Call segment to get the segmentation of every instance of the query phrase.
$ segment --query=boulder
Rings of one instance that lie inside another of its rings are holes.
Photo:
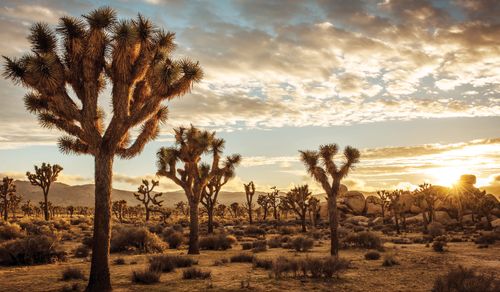
[[[496,229],[496,228],[500,228],[500,219],[495,219],[497,220],[493,220],[491,223],[492,227]]]
[[[415,200],[414,196],[409,192],[405,192],[400,196],[400,200],[401,212],[410,213],[411,211],[412,206],[414,206]]]
[[[346,193],[341,196],[342,203],[348,207],[352,214],[359,215],[364,213],[366,205],[366,201],[364,196],[361,192],[355,191],[347,191]]]
[[[346,219],[347,224],[348,223],[350,223],[355,225],[364,226],[368,226],[370,219],[364,216],[351,216]]]
[[[376,217],[372,222],[373,225],[382,225],[383,223],[383,218],[381,217]]]
[[[423,223],[423,215],[421,214],[419,214],[414,216],[408,217],[406,219],[406,223],[409,224],[414,224]]]
[[[436,215],[435,216],[434,220],[443,224],[452,224],[457,222],[457,220],[456,219],[452,219],[448,213],[444,211],[436,211],[434,215]]]
[[[382,213],[382,211],[380,203],[381,202],[380,198],[376,197],[371,195],[366,198],[366,214],[369,215],[378,215]]]

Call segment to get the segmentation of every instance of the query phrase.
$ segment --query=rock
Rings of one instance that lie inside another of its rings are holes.
[[[341,196],[342,201],[343,199],[343,204],[345,204],[350,210],[353,214],[358,215],[363,214],[365,210],[366,205],[366,201],[364,196],[361,192],[353,191],[349,191],[347,192]]]
[[[383,224],[383,218],[381,217],[376,217],[372,222],[373,225],[379,225]]]
[[[471,185],[471,186],[475,184],[476,182],[476,176],[474,175],[469,174],[465,174],[460,177],[459,183],[467,185]]]
[[[421,214],[419,214],[411,217],[407,217],[406,219],[406,223],[408,224],[412,224],[423,223],[423,215]]]
[[[443,211],[436,211],[434,215],[436,215],[435,216],[434,220],[443,224],[452,224],[457,222],[456,220],[451,218],[447,212]]]
[[[411,212],[411,209],[415,202],[415,199],[413,195],[409,192],[404,192],[400,197],[401,212]]]
[[[364,216],[351,216],[346,219],[346,222],[356,225],[363,226],[368,226],[370,219]]]
[[[491,223],[492,227],[496,229],[496,228],[500,228],[500,219],[495,219],[497,220],[493,220]]]
[[[381,202],[380,198],[373,196],[368,196],[366,199],[366,214],[369,215],[378,215],[382,213],[382,211],[380,203]]]

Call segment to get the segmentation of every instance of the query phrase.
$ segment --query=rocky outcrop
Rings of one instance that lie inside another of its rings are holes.
[[[381,215],[382,211],[381,204],[380,205],[381,200],[379,198],[372,195],[371,195],[366,198],[366,215],[374,216]],[[388,211],[385,212],[388,213]]]
[[[355,215],[359,215],[364,214],[364,213],[366,206],[366,201],[364,196],[361,192],[355,191],[347,191],[346,193],[340,196],[340,201],[339,203],[343,205],[342,208],[345,207],[347,208],[347,212]]]

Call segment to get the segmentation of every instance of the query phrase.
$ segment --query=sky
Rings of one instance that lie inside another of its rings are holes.
[[[337,143],[341,148],[350,145],[361,150],[361,161],[344,182],[351,189],[370,191],[381,189],[412,188],[424,182],[449,186],[465,173],[476,174],[479,186],[500,186],[500,37],[500,2],[495,0],[407,1],[403,0],[297,1],[250,0],[190,1],[177,0],[111,1],[16,1],[0,0],[0,54],[11,57],[20,56],[30,50],[26,37],[32,24],[41,21],[56,27],[59,17],[66,15],[79,16],[105,4],[116,9],[120,18],[132,18],[140,13],[150,18],[158,26],[176,33],[177,48],[173,58],[189,57],[200,62],[205,78],[188,94],[169,103],[169,119],[157,140],[148,144],[140,156],[129,160],[115,159],[113,187],[135,191],[142,178],[155,178],[155,153],[160,147],[173,145],[172,129],[181,125],[193,125],[214,131],[226,141],[225,154],[240,153],[244,159],[236,171],[237,176],[225,187],[229,191],[243,191],[243,184],[253,179],[258,190],[267,191],[272,185],[284,190],[306,182],[317,193],[321,187],[311,180],[299,159],[299,150],[315,150],[320,144]],[[87,184],[93,181],[93,157],[64,155],[57,150],[56,142],[61,132],[40,128],[35,116],[26,112],[22,99],[27,90],[0,78],[0,174],[22,179],[26,171],[43,162],[60,164],[64,168],[59,181],[70,184]],[[159,190],[177,190],[174,184],[162,177]],[[109,88],[101,95],[101,102],[109,103]]]

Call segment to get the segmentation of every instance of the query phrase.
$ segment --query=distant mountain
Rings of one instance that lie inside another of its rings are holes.
[[[56,205],[63,206],[73,205],[76,206],[87,206],[92,207],[94,204],[94,184],[78,185],[72,186],[62,183],[55,182],[51,186],[49,197],[49,201]],[[17,192],[23,196],[23,201],[30,200],[35,204],[43,200],[43,194],[40,187],[32,186],[30,182],[17,180],[15,183],[17,188]],[[223,204],[230,204],[234,202],[242,203],[246,201],[244,192],[227,192],[221,191],[218,201]],[[126,200],[129,205],[135,205],[139,203],[135,198],[132,191],[112,189],[112,200]],[[172,192],[166,192],[161,198],[164,202],[164,206],[171,206],[180,201],[187,201],[183,191],[174,191]],[[254,199],[254,203],[258,195],[264,192],[256,192]]]

